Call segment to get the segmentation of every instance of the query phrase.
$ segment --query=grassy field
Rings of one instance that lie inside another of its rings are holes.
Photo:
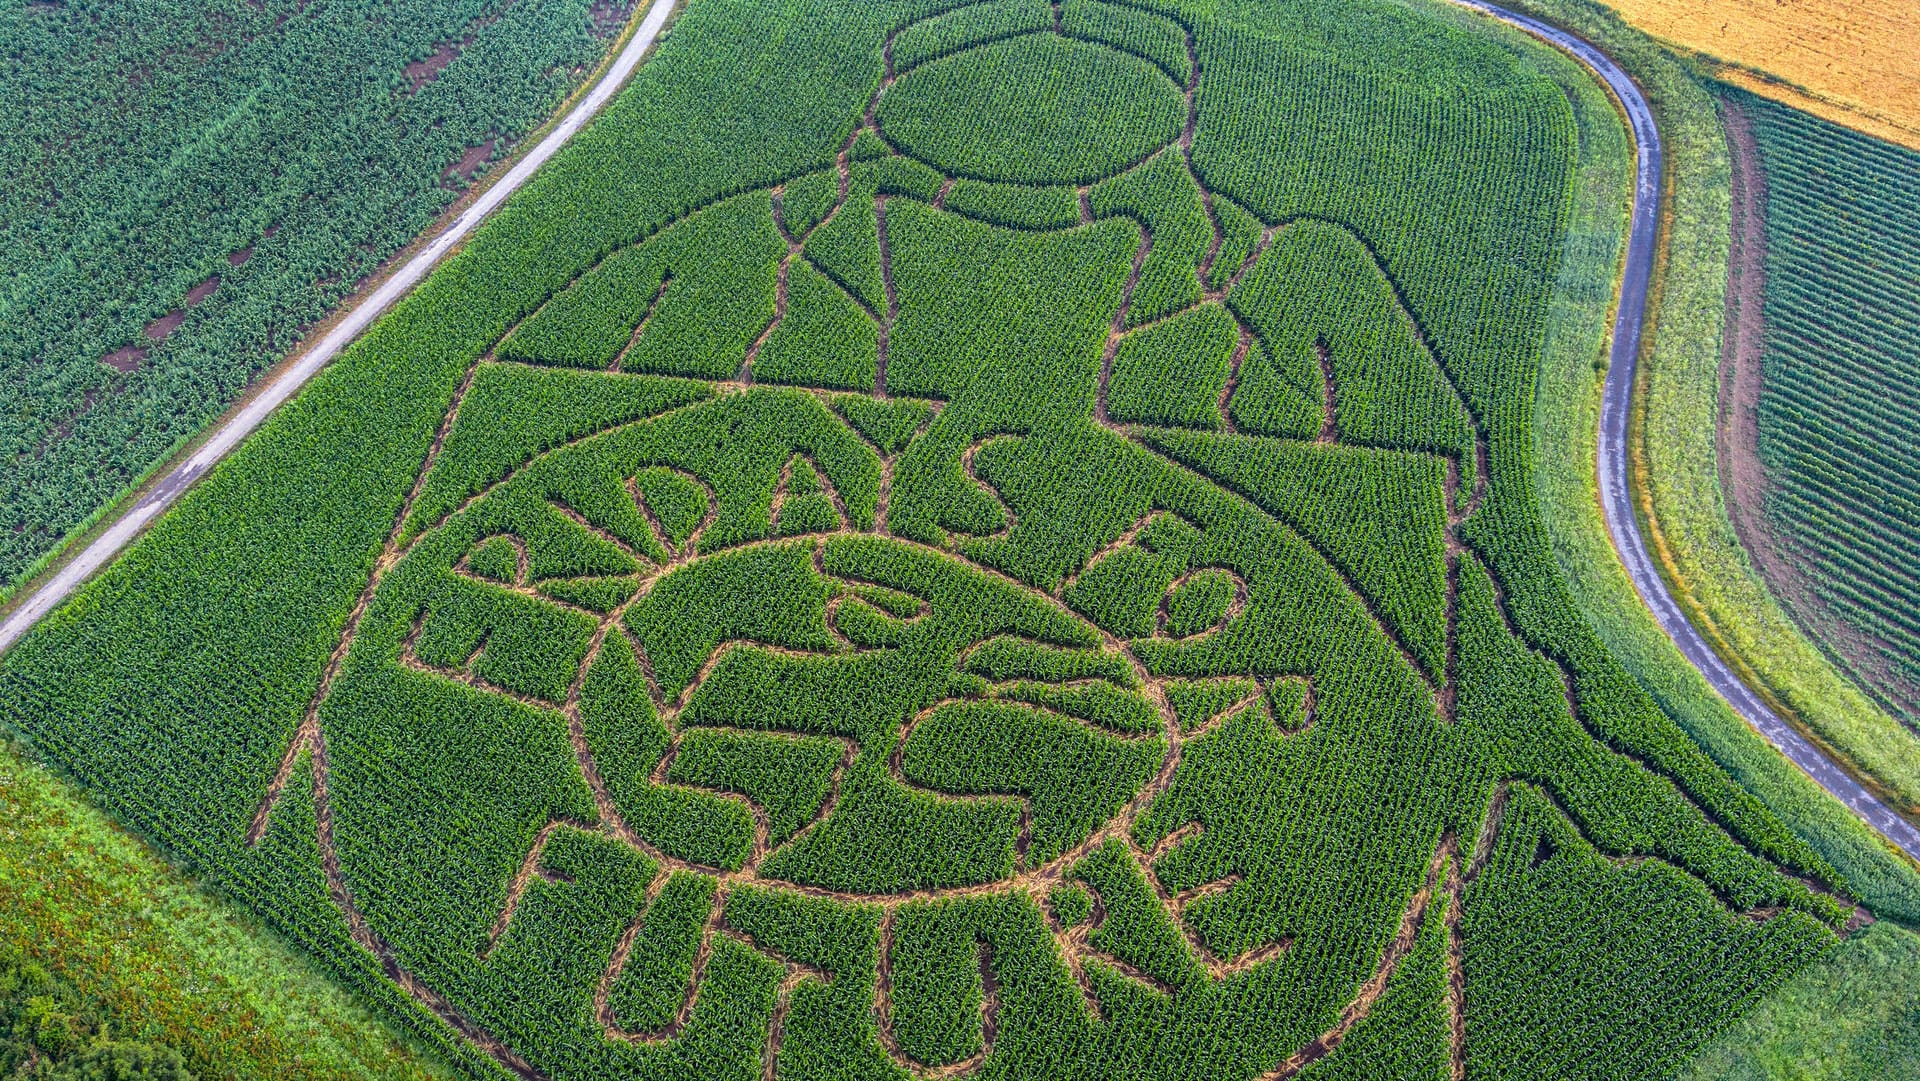
[[[1719,76],[1749,90],[1843,125],[1920,150],[1920,58],[1912,46],[1920,27],[1920,11],[1902,0],[1805,0],[1787,5],[1763,0],[1610,0],[1609,4],[1632,25],[1687,52],[1700,53],[1720,62]]]
[[[138,841],[116,828],[69,785],[21,758],[11,744],[0,746],[0,944],[18,950],[75,986],[107,1014],[110,1033],[175,1048],[200,1079],[443,1078],[451,1074],[395,1037],[298,952],[192,884]]]
[[[126,2],[86,5],[8,0],[0,5],[0,94],[11,114],[0,143],[0,335],[0,591],[3,598],[62,544],[220,414],[362,281],[375,273],[581,81],[624,25],[630,3],[583,0],[337,0],[189,0],[163,8]]]
[[[1004,0],[969,6],[695,0],[630,88],[465,247],[60,612],[0,661],[0,718],[106,807],[480,1076],[899,1078],[965,1064],[1005,1077],[1441,1076],[1654,1079],[1834,946],[1861,892],[1893,890],[1874,863],[1782,820],[1660,708],[1583,617],[1541,518],[1535,400],[1543,348],[1581,320],[1555,308],[1571,220],[1590,307],[1607,265],[1605,193],[1624,163],[1570,60],[1460,14],[1361,2],[1252,4],[1222,15],[1170,6]]]
[[[1920,967],[1920,936],[1892,924],[1876,924],[1859,933],[1801,972],[1746,1017],[1720,1035],[1680,1075],[1682,1081],[1861,1081],[1865,1079],[1907,1077],[1920,1073],[1920,984],[1913,976]]]

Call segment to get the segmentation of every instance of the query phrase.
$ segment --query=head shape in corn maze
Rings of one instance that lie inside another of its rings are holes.
[[[1259,1076],[1344,1033],[1400,966],[1437,965],[1471,863],[1547,849],[1547,832],[1497,834],[1489,807],[1539,804],[1531,821],[1579,824],[1556,843],[1660,856],[1740,906],[1797,897],[1795,885],[1708,820],[1675,784],[1588,735],[1559,665],[1524,645],[1466,532],[1489,481],[1483,429],[1365,237],[1322,218],[1265,221],[1204,184],[1192,161],[1197,73],[1186,27],[1131,8],[1069,3],[1081,31],[1057,32],[1052,8],[1004,4],[1007,26],[937,15],[892,34],[886,75],[831,166],[707,205],[598,261],[512,329],[463,387],[319,717],[332,870],[358,929],[435,1008],[460,1017],[492,1052],[540,1074],[583,1077],[741,1061],[887,1078],[982,1067],[1010,1076]]]

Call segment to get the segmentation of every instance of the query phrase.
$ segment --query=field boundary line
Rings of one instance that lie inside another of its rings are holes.
[[[377,288],[343,312],[331,330],[210,434],[198,449],[164,475],[50,578],[19,603],[0,626],[0,655],[120,553],[187,490],[241,444],[245,439],[453,252],[496,210],[616,96],[653,47],[677,6],[677,0],[653,0],[643,19],[597,83],[517,162]]]
[[[1684,658],[1743,719],[1820,786],[1855,813],[1893,847],[1911,859],[1920,859],[1920,829],[1889,807],[1842,766],[1775,712],[1710,644],[1676,600],[1651,555],[1635,511],[1629,476],[1629,423],[1658,237],[1664,148],[1650,102],[1629,74],[1598,47],[1558,27],[1482,0],[1450,0],[1537,38],[1571,56],[1604,83],[1626,114],[1636,148],[1636,178],[1629,236],[1601,407],[1596,466],[1602,512],[1614,548],[1644,605]]]

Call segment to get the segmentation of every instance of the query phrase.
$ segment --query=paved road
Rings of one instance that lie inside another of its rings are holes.
[[[1628,111],[1638,149],[1638,174],[1626,266],[1602,411],[1597,468],[1604,509],[1614,544],[1644,602],[1681,652],[1726,700],[1781,751],[1894,844],[1920,859],[1920,830],[1888,808],[1782,720],[1732,672],[1687,619],[1656,570],[1636,525],[1626,478],[1626,429],[1653,259],[1661,159],[1661,140],[1645,97],[1622,69],[1592,45],[1550,25],[1478,0],[1454,1],[1517,27],[1568,52],[1608,83]],[[0,651],[4,651],[133,540],[156,517],[427,274],[614,96],[664,27],[675,0],[655,0],[639,28],[600,82],[527,154],[445,230],[346,315],[330,332],[14,611],[0,627]]]
[[[674,7],[674,0],[654,0],[640,26],[601,79],[550,132],[425,247],[347,313],[333,329],[220,428],[196,452],[161,479],[128,510],[0,623],[0,651],[4,651],[126,547],[141,531],[399,299],[405,295],[615,96],[661,31]]]
[[[1890,809],[1769,708],[1712,649],[1673,598],[1649,554],[1636,520],[1627,477],[1627,431],[1653,261],[1662,160],[1661,138],[1645,95],[1622,69],[1596,47],[1556,27],[1478,0],[1453,0],[1551,43],[1573,56],[1607,83],[1628,112],[1637,148],[1637,178],[1627,256],[1600,421],[1597,468],[1601,499],[1613,544],[1641,598],[1680,652],[1733,708],[1793,762],[1893,844],[1915,858],[1920,858],[1920,829]]]

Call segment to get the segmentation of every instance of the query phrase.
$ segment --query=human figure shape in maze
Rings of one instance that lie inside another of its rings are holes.
[[[743,1040],[755,1062],[857,1061],[879,1077],[1000,1065],[1009,1076],[1158,1070],[1153,1034],[1186,1033],[1202,1076],[1254,1077],[1352,1025],[1433,914],[1461,903],[1462,878],[1498,827],[1496,791],[1525,778],[1607,853],[1665,858],[1734,907],[1820,904],[1715,824],[1678,785],[1589,735],[1559,667],[1512,629],[1492,578],[1461,531],[1486,486],[1485,441],[1457,388],[1363,239],[1327,221],[1265,223],[1203,185],[1189,158],[1198,72],[1185,26],[1129,7],[1004,3],[977,21],[938,15],[892,34],[883,80],[831,169],[714,203],[592,267],[514,330],[477,370],[319,714],[337,892],[393,965],[537,1071],[565,1077],[644,1072],[676,1053]],[[1047,900],[1070,886],[1095,899],[1078,923]]]

